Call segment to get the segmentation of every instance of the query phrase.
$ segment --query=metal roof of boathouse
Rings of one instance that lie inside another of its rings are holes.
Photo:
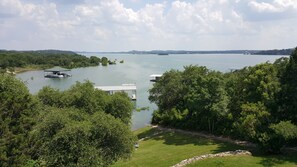
[[[99,89],[105,91],[136,91],[137,88],[135,84],[123,84],[120,86],[95,86],[96,89]]]
[[[54,68],[44,70],[44,72],[59,72],[66,71],[70,71],[72,70],[68,69],[56,66],[57,67],[52,67]]]

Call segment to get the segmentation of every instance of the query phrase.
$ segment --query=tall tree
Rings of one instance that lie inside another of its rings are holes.
[[[280,92],[280,97],[279,99],[281,107],[280,114],[281,118],[287,120],[291,120],[293,124],[297,124],[297,46],[290,56],[289,62],[286,67],[282,76],[281,77],[282,92]]]
[[[29,132],[34,124],[35,123],[34,118],[37,112],[37,103],[29,92],[25,84],[15,78],[11,76],[5,75],[0,75],[0,139],[0,166],[22,166],[25,162],[27,158],[26,153],[27,149],[26,145],[28,137]]]

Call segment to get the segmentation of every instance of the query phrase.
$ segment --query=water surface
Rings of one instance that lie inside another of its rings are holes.
[[[105,56],[112,60],[124,60],[124,64],[117,63],[117,65],[111,65],[106,67],[100,66],[74,69],[71,71],[72,77],[68,78],[56,79],[44,78],[44,71],[31,71],[18,74],[17,77],[24,81],[27,85],[31,93],[35,94],[44,86],[49,86],[63,90],[67,89],[78,81],[81,82],[88,80],[92,82],[97,86],[113,86],[130,83],[135,83],[137,86],[137,100],[136,104],[138,108],[143,107],[149,107],[149,111],[134,112],[132,118],[132,130],[146,126],[150,123],[152,112],[157,108],[155,104],[150,103],[148,99],[148,90],[153,86],[149,79],[150,74],[160,74],[171,69],[175,69],[182,70],[184,66],[191,65],[201,65],[213,70],[218,70],[222,72],[227,72],[233,69],[237,69],[269,61],[271,62],[283,56],[252,55],[226,54],[188,54],[178,55],[180,54],[166,56],[152,55],[142,55],[120,54],[100,54],[90,53],[84,55],[89,56],[96,56],[101,57]]]

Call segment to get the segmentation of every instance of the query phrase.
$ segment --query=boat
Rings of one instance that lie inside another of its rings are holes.
[[[67,69],[59,67],[55,67],[53,68],[44,70],[44,74],[45,72],[44,77],[47,78],[65,78],[73,76],[69,73],[70,69]]]

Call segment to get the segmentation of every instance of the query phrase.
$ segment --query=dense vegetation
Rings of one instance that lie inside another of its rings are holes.
[[[185,67],[184,71],[171,70],[165,73],[157,83],[155,83],[153,88],[149,90],[150,94],[149,99],[157,104],[159,109],[153,113],[152,123],[160,124],[166,126],[193,130],[206,131],[215,134],[221,134],[251,141],[259,144],[262,150],[275,153],[279,153],[281,149],[284,145],[297,145],[297,72],[297,47],[288,59],[286,58],[277,59],[273,64],[268,62],[251,67],[245,67],[245,68],[224,74],[219,72],[210,70],[205,67],[195,66],[191,66]]]
[[[105,57],[99,58],[95,56],[88,57],[74,53],[75,52],[59,51],[53,51],[49,50],[41,51],[10,51],[0,50],[0,69],[4,70],[8,68],[17,68],[15,67],[24,68],[30,66],[37,66],[41,68],[47,68],[55,66],[59,66],[67,68],[72,68],[92,66],[97,66],[101,64],[105,66],[109,64],[115,64],[115,62],[109,60]]]
[[[24,83],[11,76],[4,74],[0,74],[0,166],[4,167],[17,166],[107,166],[121,159],[130,157],[135,142],[135,138],[130,129],[130,123],[132,112],[132,105],[128,96],[122,93],[118,93],[111,96],[100,90],[94,89],[91,82],[78,83],[65,91],[61,91],[48,87],[44,87],[38,94],[34,96],[30,94]]]

